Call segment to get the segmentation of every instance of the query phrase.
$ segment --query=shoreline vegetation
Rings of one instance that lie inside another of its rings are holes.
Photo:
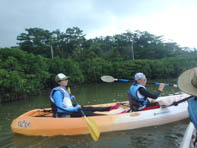
[[[68,28],[64,33],[57,30],[50,32],[50,31],[38,28],[34,28],[26,29],[26,33],[22,33],[16,38],[19,42],[17,47],[4,48],[0,48],[0,104],[4,102],[10,102],[21,99],[30,95],[39,95],[41,91],[55,86],[54,78],[56,74],[61,72],[71,77],[70,81],[71,85],[90,83],[101,83],[100,77],[103,75],[110,75],[119,78],[131,79],[136,72],[144,72],[149,79],[162,79],[177,78],[181,73],[187,69],[197,66],[197,49],[190,50],[186,47],[182,48],[174,42],[164,42],[161,36],[156,36],[147,32],[142,32],[138,31],[119,34],[112,36],[101,37],[92,39],[86,39],[83,31],[76,27]]]

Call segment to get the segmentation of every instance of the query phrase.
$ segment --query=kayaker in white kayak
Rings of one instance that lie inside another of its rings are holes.
[[[53,115],[55,117],[79,117],[83,116],[80,110],[81,108],[85,112],[86,116],[92,116],[103,115],[94,113],[94,111],[108,111],[113,109],[117,109],[120,105],[121,104],[117,104],[113,106],[105,107],[81,107],[77,104],[78,105],[73,105],[72,100],[75,98],[67,91],[66,87],[68,83],[68,77],[62,73],[60,73],[56,75],[55,80],[58,85],[58,86],[52,89],[50,93],[50,98]]]
[[[160,94],[163,90],[165,86],[163,83],[160,84],[158,90],[154,94],[149,92],[145,87],[147,82],[147,78],[146,77],[143,73],[139,72],[140,73],[136,73],[134,77],[134,82],[131,86],[129,90],[128,96],[130,105],[131,111],[139,111],[145,109],[146,107],[150,107],[155,108],[152,106],[159,106],[159,104],[157,102],[151,103],[148,98],[155,99],[157,99],[158,98]]]

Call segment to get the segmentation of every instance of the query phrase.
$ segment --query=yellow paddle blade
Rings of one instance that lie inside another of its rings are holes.
[[[71,93],[71,90],[69,86],[67,89],[68,93],[72,94]]]
[[[91,136],[94,141],[98,141],[98,140],[100,136],[100,130],[95,121],[85,116],[84,117],[88,126],[89,131]]]

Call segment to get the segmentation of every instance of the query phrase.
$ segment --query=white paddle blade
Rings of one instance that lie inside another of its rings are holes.
[[[118,79],[114,79],[112,76],[104,75],[106,76],[101,76],[101,80],[104,82],[111,83],[117,80]]]

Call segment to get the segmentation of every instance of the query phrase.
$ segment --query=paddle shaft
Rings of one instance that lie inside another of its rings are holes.
[[[82,107],[80,110],[83,116],[86,116],[83,110],[82,111]],[[71,96],[71,90],[69,86],[67,89]],[[78,106],[78,103],[74,97],[73,99],[76,105],[77,104]]]
[[[86,116],[83,110],[82,109],[81,107],[80,110],[83,116]],[[77,104],[78,104],[75,98],[73,98],[74,102]]]
[[[117,79],[118,81],[121,81],[121,82],[128,82],[132,80],[127,80],[127,79]],[[149,82],[147,84],[154,84],[154,85],[160,85],[161,83],[158,82]],[[177,87],[174,84],[163,83],[165,86],[174,86],[174,87]],[[116,80],[116,79],[115,79]]]
[[[164,107],[176,106],[181,103],[184,102],[193,97],[194,96],[189,96],[181,100],[173,102],[172,104],[165,106]]]
[[[146,84],[150,84],[159,85],[162,83],[157,82],[149,82]],[[173,84],[163,83],[165,86],[176,86]]]
[[[82,109],[81,107],[80,110],[85,120],[88,127],[88,129],[92,138],[94,141],[98,141],[98,140],[100,136],[100,130],[95,121],[90,119],[87,117],[86,116],[83,110]],[[71,91],[69,86],[68,89],[68,91],[71,95]],[[73,97],[74,102],[77,104],[78,104],[75,98]]]

